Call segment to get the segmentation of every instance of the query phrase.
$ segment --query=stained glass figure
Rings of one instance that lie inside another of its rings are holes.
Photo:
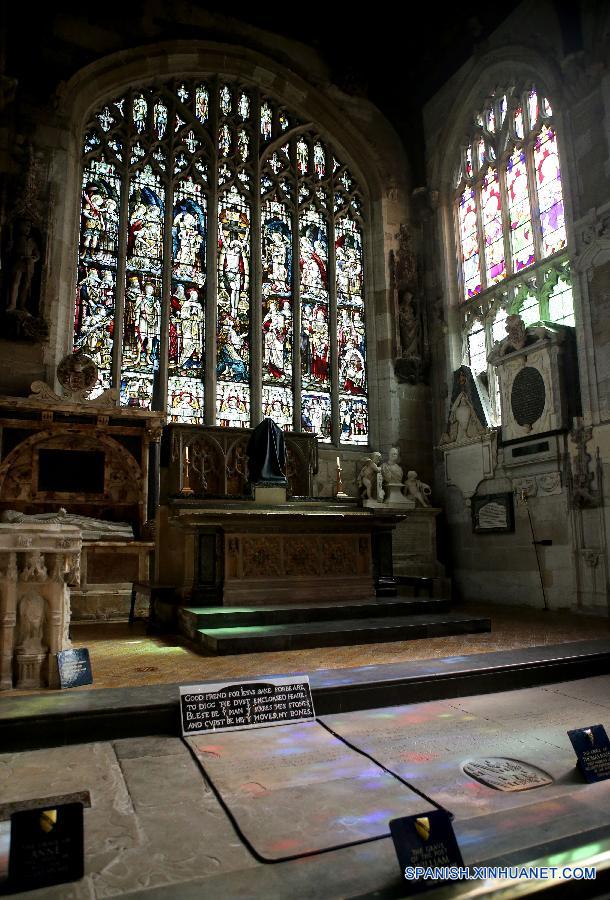
[[[168,355],[168,411],[175,416],[174,421],[190,421],[194,423],[203,421],[204,339],[205,317],[203,291],[205,283],[206,249],[206,201],[201,186],[190,179],[178,183],[174,196],[172,235],[172,295],[170,299]]]
[[[262,326],[263,358],[263,383],[290,385],[292,381],[293,316],[292,311],[292,239],[291,218],[284,204],[273,201],[266,201],[263,206],[262,217],[262,265],[263,283],[262,288],[263,310]],[[287,404],[292,422],[292,400]]]
[[[271,418],[281,428],[286,431],[291,430],[293,423],[293,396],[292,389],[271,385],[263,384],[262,391],[262,412],[264,418]]]
[[[150,165],[146,165],[132,176],[129,191],[129,208],[127,246],[127,261],[121,381],[121,403],[148,409],[152,408],[154,376],[158,370],[159,358],[161,303],[161,283],[165,189]]]
[[[245,121],[249,118],[250,110],[250,102],[248,97],[246,93],[242,92],[239,99],[238,109],[240,117]]]
[[[535,256],[530,208],[525,150],[515,152],[508,160],[506,174],[506,180],[509,212],[512,261],[513,271],[517,272],[535,263]]]
[[[331,411],[331,400],[329,394],[312,391],[303,391],[302,395],[301,416],[301,427],[303,431],[317,435],[319,440],[326,443],[330,442],[332,418]]]
[[[157,100],[154,107],[154,125],[157,137],[159,140],[163,138],[166,130],[168,119],[168,112],[166,104],[161,100]]]
[[[224,124],[220,129],[219,138],[219,149],[223,156],[229,156],[231,149],[231,132],[228,125]]]
[[[218,342],[217,375],[220,391],[220,382],[240,383],[240,390],[231,394],[219,392],[217,399],[217,410],[221,419],[221,402],[229,403],[230,395],[239,398],[239,402],[231,403],[232,417],[239,411],[249,410],[249,373],[250,253],[250,212],[248,204],[234,186],[229,191],[221,196],[219,204],[218,267],[218,293],[217,304],[218,314],[217,337]]]
[[[224,85],[220,91],[220,108],[222,115],[227,116],[231,113],[232,99],[231,92],[228,85]]]
[[[261,135],[265,141],[270,140],[272,135],[272,123],[273,115],[271,106],[268,102],[264,102],[261,107],[261,118],[260,123]]]
[[[248,385],[240,383],[218,382],[217,389],[217,420],[219,425],[225,427],[247,427],[250,423],[250,393]]]
[[[337,313],[337,340],[339,359],[339,399],[343,410],[353,410],[355,417],[349,440],[357,433],[359,438],[358,443],[365,443],[368,438],[366,407],[366,339],[364,315],[362,235],[359,225],[351,218],[342,218],[335,225],[335,258]],[[365,402],[355,405],[348,403],[350,395],[359,395]]]
[[[195,96],[195,114],[198,120],[203,123],[207,121],[209,109],[209,92],[205,85],[200,85],[196,87]]]
[[[318,178],[323,178],[326,173],[326,167],[325,152],[323,146],[317,141],[314,146],[314,169],[315,173]]]
[[[110,386],[113,345],[118,243],[120,180],[114,166],[102,159],[91,161],[84,172],[81,200],[81,219],[78,272],[74,328],[74,349],[84,351],[94,359],[98,367],[98,383],[90,395],[94,397]]]
[[[535,90],[531,90],[528,96],[528,103],[527,101],[529,122],[530,129],[534,129],[537,123],[539,114],[539,109],[538,96]]]
[[[566,237],[564,211],[559,160],[558,156],[556,136],[552,129],[544,124],[536,141],[534,148],[534,162],[542,236],[543,254],[546,256],[556,252],[566,246]]]
[[[133,98],[133,114],[134,124],[138,132],[142,132],[146,129],[147,110],[148,108],[146,99],[142,95],[138,95]]]
[[[481,194],[482,223],[485,251],[486,272],[488,285],[494,284],[506,276],[504,253],[503,233],[499,177],[497,171],[489,169],[482,183]]]
[[[302,175],[306,174],[308,169],[308,161],[309,151],[308,146],[304,139],[301,138],[297,143],[297,166],[299,174]]]
[[[342,397],[339,402],[340,412],[340,440],[343,443],[362,444],[368,444],[368,414],[366,398],[346,397]]]
[[[477,214],[475,191],[468,186],[463,192],[458,209],[462,255],[462,265],[465,299],[469,299],[481,291],[481,279],[478,237]]]

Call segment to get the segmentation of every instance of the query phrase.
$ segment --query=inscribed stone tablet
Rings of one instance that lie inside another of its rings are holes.
[[[553,783],[552,777],[538,768],[515,759],[499,757],[487,757],[482,759],[467,760],[462,766],[464,772],[468,775],[486,785],[497,790],[508,792],[521,791],[544,786]]]
[[[288,676],[284,677],[270,677],[263,680],[250,682],[205,684],[180,688],[182,731],[184,736],[195,733],[244,729],[283,724],[290,722],[312,720],[315,716],[308,676]]]
[[[544,410],[546,399],[546,390],[544,380],[539,370],[531,366],[527,366],[518,373],[513,382],[511,394],[511,406],[513,415],[516,421],[520,426],[533,425],[541,416]]]

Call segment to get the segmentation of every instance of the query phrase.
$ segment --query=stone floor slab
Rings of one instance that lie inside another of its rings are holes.
[[[427,811],[433,807],[399,781],[366,758],[350,749],[314,721],[259,730],[194,736],[187,738],[205,772],[211,779],[249,842],[263,858],[273,860],[338,846],[389,834],[388,822],[391,818]]]

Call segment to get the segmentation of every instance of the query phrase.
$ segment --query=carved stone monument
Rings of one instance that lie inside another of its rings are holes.
[[[486,478],[493,477],[497,459],[496,440],[496,433],[491,424],[489,408],[469,367],[462,366],[454,372],[452,395],[446,430],[439,443],[439,448],[443,451],[447,483],[458,488],[467,500],[475,493],[479,483]]]
[[[506,325],[507,337],[495,345],[489,357],[489,362],[496,366],[500,387],[502,418],[502,439],[505,443],[569,429],[573,415],[578,416],[578,373],[575,361],[573,329],[562,325],[526,327],[519,316],[508,316]]]
[[[57,652],[70,648],[69,630],[70,616],[70,584],[78,584],[82,541],[80,530],[76,526],[44,522],[1,522],[0,527],[0,690],[9,690],[14,687],[22,689],[57,686],[58,679],[54,656]]]

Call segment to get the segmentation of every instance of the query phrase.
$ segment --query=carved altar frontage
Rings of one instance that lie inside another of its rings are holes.
[[[171,425],[164,430],[161,458],[161,500],[157,521],[158,548],[156,581],[174,586],[177,603],[235,606],[369,600],[375,596],[374,546],[380,533],[391,531],[399,517],[385,510],[377,512],[361,509],[356,498],[313,499],[312,479],[317,467],[317,444],[314,435],[285,432],[287,499],[283,502],[268,501],[250,486],[246,448],[253,430]]]
[[[90,401],[78,395],[60,397],[39,383],[30,398],[0,397],[0,515],[10,510],[24,515],[57,514],[63,509],[70,515],[79,516],[84,538],[80,579],[72,594],[73,619],[102,620],[128,617],[132,582],[149,578],[151,554],[154,548],[151,524],[158,496],[153,475],[164,418],[161,413],[115,406],[113,399]],[[98,524],[91,531],[91,521]]]
[[[70,613],[70,584],[78,584],[82,540],[80,530],[72,525],[0,523],[0,689],[56,687],[58,681],[55,654],[71,646],[69,635]]]

